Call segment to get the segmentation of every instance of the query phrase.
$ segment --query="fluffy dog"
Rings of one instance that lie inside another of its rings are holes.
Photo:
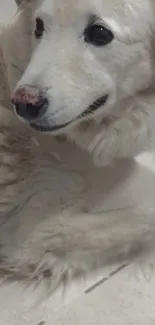
[[[128,209],[113,209],[116,211],[106,212],[106,196],[120,186],[127,191],[127,185],[132,173],[136,166],[134,162],[121,159],[131,158],[143,151],[151,149],[154,141],[155,127],[155,92],[154,88],[155,60],[154,48],[155,22],[155,8],[153,0],[82,0],[76,1],[64,0],[17,1],[19,6],[17,14],[9,25],[1,30],[0,42],[1,46],[0,85],[1,109],[0,148],[0,212],[1,216],[0,235],[0,268],[2,276],[7,274],[8,278],[49,281],[54,289],[61,281],[66,285],[68,279],[75,278],[109,263],[127,261],[154,249],[154,214],[147,211],[147,215],[128,199]],[[100,169],[95,167],[109,164],[116,159],[116,166]],[[11,111],[13,107],[19,119]]]

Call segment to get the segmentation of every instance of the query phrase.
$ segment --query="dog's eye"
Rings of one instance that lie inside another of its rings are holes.
[[[42,19],[41,18],[37,18],[36,21],[35,36],[37,38],[41,38],[44,32],[44,23]]]
[[[94,25],[87,27],[85,31],[84,36],[85,42],[90,43],[96,46],[104,46],[108,44],[113,41],[114,36],[112,32],[103,26],[101,25]]]

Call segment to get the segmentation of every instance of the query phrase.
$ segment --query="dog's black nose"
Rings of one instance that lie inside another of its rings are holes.
[[[47,108],[48,104],[48,100],[47,99],[39,89],[40,88],[36,87],[27,85],[22,87],[21,87],[16,91],[12,100],[16,110],[16,113],[21,117],[29,121],[37,119],[37,118],[42,116],[45,112]]]
[[[41,117],[45,112],[47,107],[47,103],[48,103],[46,99],[43,99],[45,100],[39,102],[35,105],[30,103],[28,104],[27,104],[20,102],[17,103],[17,102],[14,103],[16,111],[17,114],[21,117],[29,121],[36,119],[39,117]]]

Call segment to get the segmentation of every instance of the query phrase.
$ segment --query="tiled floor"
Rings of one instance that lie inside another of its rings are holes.
[[[155,325],[155,309],[154,305],[155,299],[155,275],[148,270],[138,269],[131,265],[119,265],[111,270],[107,269],[94,276],[94,279],[84,284],[78,285],[70,289],[70,292],[64,304],[62,301],[59,293],[46,303],[32,307],[31,302],[31,296],[29,292],[20,287],[18,283],[8,286],[1,286],[0,291],[0,325],[91,325]],[[143,165],[147,167],[146,173],[143,168],[143,174],[140,179],[144,186],[143,196],[147,196],[147,203],[150,199],[154,203],[155,184],[155,180],[152,176],[155,171],[155,164],[151,155],[145,155],[138,159],[140,163],[139,168]],[[9,18],[14,10],[12,0],[0,0],[0,16],[4,21]],[[149,188],[146,187],[148,178],[149,180]]]
[[[155,296],[155,277],[153,276],[149,278],[145,277],[141,271],[134,268],[134,266],[128,266],[121,269],[109,276],[105,271],[104,279],[94,290],[81,292],[80,296],[76,297],[66,304],[62,305],[58,297],[57,298],[53,297],[50,302],[32,308],[26,307],[24,300],[23,292],[19,289],[17,284],[7,288],[1,289],[0,294],[0,325],[73,325],[141,325],[155,325],[155,310],[154,306]]]

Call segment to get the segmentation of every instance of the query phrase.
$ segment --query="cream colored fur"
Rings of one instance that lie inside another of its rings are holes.
[[[118,56],[117,66],[119,74],[113,68],[112,77],[117,76],[115,82],[121,84],[116,97],[110,88],[114,103],[106,107],[106,114],[102,113],[96,115],[90,120],[86,120],[64,131],[70,141],[63,141],[63,137],[56,139],[48,135],[40,135],[33,132],[11,112],[10,97],[16,87],[34,76],[34,72],[38,73],[38,69],[31,68],[31,56],[34,65],[35,60],[31,50],[31,26],[33,3],[24,3],[13,21],[1,34],[0,94],[1,98],[0,161],[0,267],[1,277],[36,283],[46,283],[51,293],[61,282],[66,286],[69,280],[78,278],[110,263],[127,263],[141,257],[148,263],[146,256],[151,256],[151,266],[154,262],[155,232],[155,213],[139,194],[131,200],[131,193],[136,185],[137,164],[134,160],[118,159],[131,157],[150,147],[154,139],[155,121],[155,108],[154,75],[155,70],[153,46],[154,39],[153,32],[155,25],[155,10],[153,6],[153,1],[141,0],[136,2],[131,0],[109,1],[82,1],[80,9],[84,11],[83,4],[96,8],[100,13],[104,3],[110,21],[117,30],[121,42],[125,42],[129,53],[124,57],[125,49],[115,52],[115,44],[111,50],[113,57]],[[85,76],[83,71],[77,86],[79,95],[78,101],[82,104],[83,93],[84,89],[80,90],[80,83]],[[71,95],[76,96],[76,85],[68,91],[64,86],[66,98]],[[110,163],[109,167],[96,168],[91,158],[99,165]],[[59,77],[55,75],[55,79],[58,95],[62,85],[58,83]],[[119,18],[124,16],[126,11],[125,20],[119,30]],[[134,36],[138,42],[133,58]],[[68,74],[69,79],[76,71],[75,66]],[[65,2],[71,5],[70,10],[76,6],[77,2]],[[103,83],[105,83],[105,68],[103,67]],[[124,98],[118,99],[122,90]],[[113,157],[118,160],[111,165]],[[66,16],[70,14],[66,5]],[[113,14],[117,19],[117,25],[113,18]],[[113,202],[113,192],[117,203]],[[72,142],[76,142],[82,149],[78,147]],[[67,114],[74,114],[71,109]],[[125,68],[126,60],[130,61]],[[38,1],[34,1],[35,7]],[[91,87],[88,92],[92,92]],[[108,202],[110,196],[112,200]]]
[[[69,138],[83,148],[90,152],[95,163],[100,166],[108,164],[112,159],[120,157],[132,157],[144,150],[150,149],[154,140],[155,121],[154,116],[154,37],[154,1],[113,0],[109,1],[98,0],[72,1],[25,1],[12,32],[13,36],[9,35],[9,43],[13,42],[14,51],[13,56],[18,60],[17,64],[22,71],[17,84],[17,79],[11,80],[12,94],[14,94],[14,90],[26,84],[36,85],[43,89],[47,89],[46,93],[49,103],[49,107],[43,118],[38,123],[50,126],[62,124],[75,119],[79,115],[90,105],[102,96],[108,94],[108,100],[106,104],[92,114],[84,118],[76,120],[67,126],[59,130],[57,134],[65,133]],[[105,47],[97,47],[85,44],[82,35],[91,14],[97,15],[100,24],[107,26],[114,33],[114,40]],[[45,34],[40,41],[34,39],[35,19],[38,15],[43,19],[45,26]],[[14,37],[15,29],[18,36]],[[9,45],[7,52],[11,50]]]

